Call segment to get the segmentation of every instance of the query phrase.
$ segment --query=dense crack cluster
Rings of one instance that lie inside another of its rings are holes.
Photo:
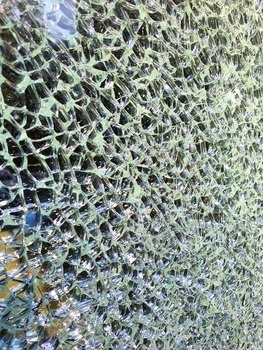
[[[47,0],[6,1],[0,3],[1,46],[0,187],[0,345],[1,349],[122,349],[199,349],[260,350],[262,339],[262,246],[260,239],[260,206],[262,171],[261,135],[262,89],[260,82],[262,71],[262,24],[260,20],[262,5],[259,1],[193,1],[134,1],[67,0],[58,1],[47,10]]]

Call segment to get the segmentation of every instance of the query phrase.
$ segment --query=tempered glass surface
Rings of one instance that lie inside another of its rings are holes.
[[[27,0],[21,1],[1,0],[0,5],[0,65],[1,69],[0,164],[0,349],[172,349],[260,350],[262,345],[262,252],[260,204],[262,189],[262,148],[261,144],[262,88],[262,4],[258,1],[174,1]]]

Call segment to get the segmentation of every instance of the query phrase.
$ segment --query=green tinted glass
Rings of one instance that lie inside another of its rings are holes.
[[[194,1],[150,0],[97,1],[89,0],[1,0],[0,5],[0,99],[0,348],[6,350],[42,349],[79,350],[101,349],[114,350],[142,349],[159,350],[260,350],[262,342],[262,259],[261,215],[262,171],[262,4],[257,0],[198,0]]]

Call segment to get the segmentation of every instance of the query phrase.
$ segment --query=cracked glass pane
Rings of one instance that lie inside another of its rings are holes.
[[[190,0],[121,0],[111,1],[89,0],[0,0],[0,344],[2,350],[47,349],[54,350],[117,349],[260,350],[262,341],[262,213],[261,209],[262,175],[262,5],[259,0],[230,1]]]

